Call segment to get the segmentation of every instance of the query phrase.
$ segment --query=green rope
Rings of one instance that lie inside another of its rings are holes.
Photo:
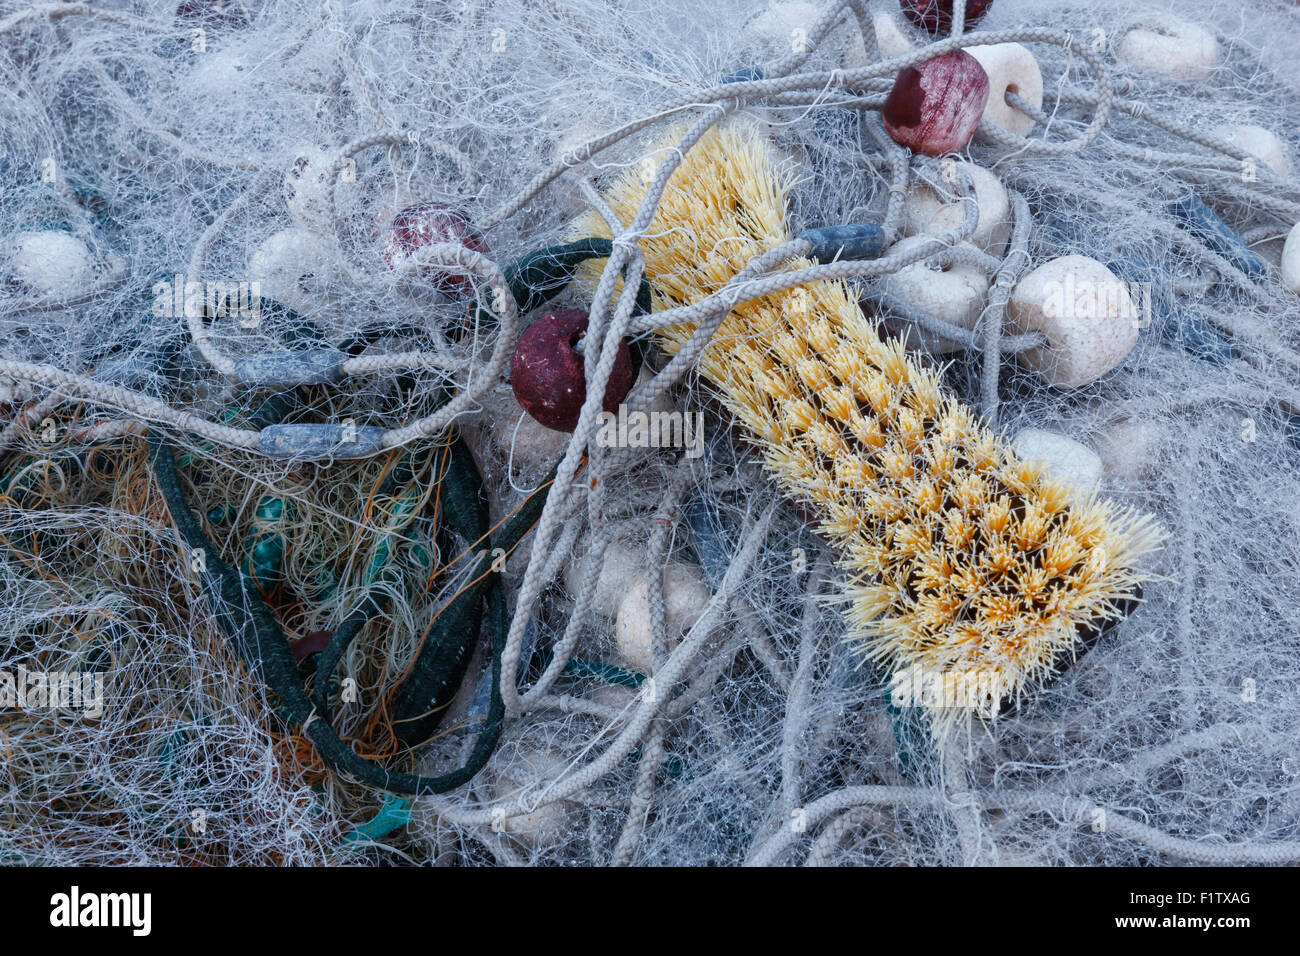
[[[312,703],[298,679],[297,661],[280,625],[254,588],[249,588],[238,570],[224,561],[206,536],[186,500],[171,447],[158,432],[151,430],[148,437],[155,477],[179,533],[191,549],[204,551],[202,582],[215,617],[240,656],[267,685],[291,719],[312,742],[328,768],[350,776],[368,786],[395,793],[417,795],[445,792],[465,784],[486,764],[499,739],[505,708],[500,693],[501,656],[505,648],[507,621],[504,592],[498,581],[488,590],[488,616],[493,637],[492,696],[488,714],[469,758],[464,767],[433,778],[393,770],[358,754],[340,738],[332,726],[313,712]]]
[[[504,276],[520,313],[530,312],[548,302],[573,281],[580,266],[588,260],[609,257],[614,249],[612,240],[600,237],[593,237],[548,247],[527,254],[506,268]],[[647,280],[643,274],[638,290],[635,314],[648,314],[652,307],[651,289]],[[491,321],[491,316],[474,303],[470,313],[479,321]]]
[[[382,599],[374,590],[368,590],[361,601],[347,616],[331,636],[330,640],[318,656],[313,694],[314,706],[325,720],[333,718],[329,701],[330,689],[337,666],[359,633],[384,607]],[[415,453],[408,453],[381,483],[376,495],[387,496],[415,478]],[[364,583],[369,585],[374,583],[382,569],[372,563]]]
[[[551,475],[538,491],[528,497],[492,542],[492,548],[465,554],[478,557],[465,585],[454,601],[434,619],[426,639],[405,680],[393,691],[394,725],[399,740],[407,744],[426,739],[440,723],[443,710],[454,696],[468,664],[469,654],[478,631],[480,601],[500,587],[500,574],[495,570],[497,553],[510,554],[540,517],[554,473],[553,469]],[[449,501],[458,498],[467,509],[470,488],[463,487],[449,496]],[[449,468],[443,479],[446,491],[455,489],[457,480]],[[475,541],[475,545],[486,538],[486,529]]]

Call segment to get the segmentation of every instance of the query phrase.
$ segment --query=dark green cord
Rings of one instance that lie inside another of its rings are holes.
[[[239,572],[223,560],[203,532],[184,495],[171,446],[157,431],[151,430],[148,437],[155,476],[181,537],[191,549],[204,551],[203,585],[220,626],[248,666],[269,686],[291,719],[313,743],[328,768],[348,774],[364,784],[393,793],[419,795],[445,792],[465,784],[486,764],[499,739],[505,709],[498,686],[507,630],[504,588],[498,583],[489,589],[488,615],[493,636],[492,696],[488,714],[469,759],[463,767],[443,775],[432,777],[394,771],[357,753],[339,737],[331,725],[314,714],[312,704],[298,678],[296,659],[286,636],[254,587],[247,587]]]

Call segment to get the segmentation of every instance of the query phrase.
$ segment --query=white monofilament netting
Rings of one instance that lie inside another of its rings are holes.
[[[1300,576],[1299,299],[1278,280],[1282,240],[1300,217],[1298,181],[1250,158],[1219,131],[1243,122],[1270,129],[1300,163],[1300,9],[1290,2],[998,0],[977,30],[1032,49],[1046,88],[1028,143],[983,127],[963,157],[991,171],[1015,199],[1016,232],[1004,257],[971,259],[992,278],[1072,253],[1133,267],[1124,279],[1148,284],[1153,312],[1123,364],[1084,388],[1053,388],[997,348],[997,307],[945,362],[945,386],[1012,436],[1028,427],[1056,431],[1101,453],[1100,493],[1153,515],[1168,535],[1138,609],[1046,688],[995,721],[975,720],[941,747],[889,702],[881,679],[844,641],[843,580],[810,515],[785,503],[707,382],[651,347],[634,402],[703,415],[703,449],[597,449],[593,406],[571,436],[538,427],[515,402],[504,372],[516,337],[536,315],[510,309],[502,272],[525,253],[566,241],[606,184],[677,132],[742,113],[758,120],[795,176],[790,230],[870,220],[898,228],[904,200],[942,166],[899,149],[880,130],[879,108],[900,67],[932,53],[884,61],[870,23],[895,3],[526,0],[186,3],[222,16],[178,15],[176,2],[28,3],[0,1],[0,219],[7,280],[0,299],[0,671],[99,675],[103,713],[63,713],[30,704],[0,709],[0,860],[7,863],[1040,864],[1118,865],[1300,861]],[[504,562],[510,619],[501,685],[507,719],[492,757],[470,783],[430,797],[391,796],[329,769],[234,650],[204,594],[151,471],[146,427],[172,440],[190,500],[223,559],[238,566],[269,528],[283,552],[265,601],[304,655],[371,593],[384,597],[341,661],[333,725],[359,754],[435,775],[465,764],[490,698],[485,637],[435,739],[401,758],[386,706],[432,619],[462,584],[430,573],[471,543],[438,531],[427,505],[442,435],[454,427],[472,449],[495,525],[560,467],[538,527]],[[254,419],[273,388],[240,383],[247,361],[306,338],[349,356],[334,379],[291,390],[290,422],[346,422],[374,444],[356,460],[265,455]],[[471,276],[494,314],[462,335],[468,296],[385,262],[384,238],[395,213],[419,201],[454,205],[482,230],[487,252],[427,247],[423,263]],[[1216,34],[1220,63],[1206,79],[1167,80],[1134,71],[1115,52],[1126,30],[1171,12]],[[298,315],[188,317],[169,291],[176,284],[250,281]],[[1172,205],[1192,192],[1238,233],[1263,265],[1258,276],[1179,219]],[[584,351],[595,355],[610,328],[653,329],[604,284],[594,301],[574,287],[553,301],[593,310]],[[639,270],[635,242],[616,243],[611,269]],[[588,364],[588,394],[604,393],[610,361]],[[885,303],[890,329],[931,320]],[[409,481],[394,490],[383,479],[409,452]],[[628,632],[654,635],[634,654]]]

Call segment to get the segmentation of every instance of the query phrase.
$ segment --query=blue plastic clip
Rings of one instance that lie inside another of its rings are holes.
[[[278,352],[238,359],[235,363],[235,375],[244,384],[256,386],[279,387],[290,387],[302,385],[333,383],[343,378],[342,364],[348,359],[348,354],[332,349]]]
[[[813,228],[800,233],[799,238],[811,242],[814,246],[809,256],[825,263],[837,259],[851,260],[876,259],[882,254],[885,244],[884,232],[878,224],[872,223],[854,224]]]
[[[259,450],[268,457],[320,459],[326,458],[351,459],[368,457],[379,452],[385,429],[375,426],[328,423],[323,424],[306,423],[272,425],[260,430]]]
[[[1169,204],[1169,211],[1184,222],[1188,229],[1204,241],[1208,246],[1228,260],[1236,267],[1254,279],[1266,274],[1267,267],[1264,261],[1246,246],[1243,240],[1194,194],[1189,193],[1184,197]]]

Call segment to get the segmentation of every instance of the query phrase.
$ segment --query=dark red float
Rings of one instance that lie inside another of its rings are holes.
[[[954,6],[953,0],[900,0],[900,6],[905,16],[914,24],[935,36],[946,36],[951,32],[953,24]],[[969,30],[975,27],[993,5],[993,0],[966,0],[965,29]]]
[[[511,385],[517,401],[540,424],[559,431],[572,432],[576,426],[586,395],[584,355],[574,349],[586,330],[589,317],[587,312],[579,309],[561,309],[540,317],[522,334],[514,349],[511,364]],[[624,341],[620,346],[605,392],[603,409],[613,414],[631,389],[633,382],[631,351]]]
[[[397,214],[388,228],[384,244],[384,257],[389,267],[395,269],[422,247],[442,243],[458,243],[474,251],[486,254],[489,249],[484,239],[472,226],[466,216],[454,208],[438,202],[422,202],[406,207]],[[448,295],[467,293],[472,289],[472,281],[470,277],[430,266],[423,273],[432,283],[438,291]]]
[[[958,49],[900,71],[881,111],[884,124],[892,139],[916,152],[937,156],[963,149],[972,137],[986,106],[990,89],[988,77],[980,63],[964,50]]]

